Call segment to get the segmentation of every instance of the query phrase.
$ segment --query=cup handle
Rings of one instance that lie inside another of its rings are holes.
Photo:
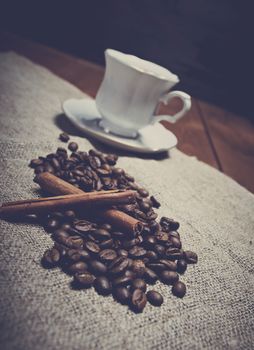
[[[163,102],[164,104],[168,104],[173,98],[177,97],[181,99],[183,103],[183,106],[181,110],[174,115],[173,116],[167,115],[158,115],[154,116],[154,122],[158,122],[162,120],[164,120],[172,123],[176,123],[179,119],[183,117],[186,112],[191,108],[191,98],[189,95],[184,92],[180,91],[172,91],[162,96],[159,100],[159,102]]]

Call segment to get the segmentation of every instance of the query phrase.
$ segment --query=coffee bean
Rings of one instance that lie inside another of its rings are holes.
[[[60,170],[61,167],[59,162],[57,158],[55,158],[55,157],[51,159],[51,164],[55,170],[58,170],[56,171]]]
[[[162,271],[160,275],[161,281],[166,284],[174,285],[179,279],[179,275],[174,271]]]
[[[108,263],[112,261],[117,257],[117,253],[114,250],[110,249],[104,249],[106,250],[102,250],[99,254],[99,257],[101,261],[107,263],[108,261]]]
[[[169,238],[174,237],[180,239],[180,236],[178,232],[176,231],[170,231],[168,232]]]
[[[84,176],[84,172],[80,170],[76,169],[72,171],[72,173],[76,178],[79,177],[83,177]]]
[[[54,212],[50,214],[50,217],[55,219],[59,221],[62,221],[64,217],[64,214],[61,212]]]
[[[100,227],[100,228],[109,232],[112,230],[112,226],[109,224],[102,224]]]
[[[59,227],[59,221],[53,218],[49,218],[51,219],[48,219],[46,227],[47,230],[51,232],[55,230]]]
[[[66,231],[71,234],[73,233],[68,231],[71,229],[71,225],[69,223],[65,223],[61,225],[61,229]],[[76,231],[75,233],[77,233]]]
[[[90,253],[97,254],[100,252],[100,248],[99,245],[94,242],[90,241],[86,242],[85,245],[86,248]]]
[[[152,290],[150,291],[148,291],[146,295],[147,296],[147,300],[154,306],[161,306],[164,300],[163,301],[163,297],[159,292]]]
[[[88,191],[88,192],[92,190],[94,185],[94,184],[93,180],[86,176],[80,179],[80,186],[84,191]]]
[[[181,249],[176,248],[172,247],[173,248],[167,248],[166,253],[165,251],[165,255],[168,259],[173,260],[181,259],[183,257],[183,253]]]
[[[83,287],[88,288],[92,286],[94,282],[95,278],[93,275],[88,272],[84,272],[80,273],[76,273],[74,276],[74,281],[79,285]]]
[[[132,247],[129,251],[129,256],[132,258],[141,258],[145,256],[147,251],[143,248],[138,246],[136,246]]]
[[[154,196],[151,196],[150,199],[152,203],[152,206],[155,208],[159,208],[161,205]]]
[[[98,230],[94,230],[92,233],[92,234],[96,239],[101,240],[106,240],[111,238],[111,236],[109,232],[107,230],[103,229],[96,229]]]
[[[62,147],[58,147],[56,153],[65,158],[64,156],[67,155],[67,150],[66,149]]]
[[[49,163],[45,163],[44,166],[44,170],[45,172],[54,173],[54,169]]]
[[[87,239],[91,241],[97,243],[95,244],[99,244],[99,240],[96,239],[92,234],[88,234],[86,237]]]
[[[154,249],[157,254],[162,257],[165,254],[166,250],[164,246],[159,244],[155,244]]]
[[[149,261],[152,262],[156,262],[154,261],[158,260],[158,256],[157,253],[156,253],[153,251],[147,251],[145,257],[148,258]]]
[[[196,253],[191,251],[184,251],[184,258],[188,264],[196,264],[198,260],[198,257]]]
[[[88,153],[90,154],[88,155],[95,156],[99,156],[99,157],[103,155],[101,152],[95,149],[90,149]]]
[[[156,243],[156,238],[153,236],[149,235],[145,237],[144,242],[144,246],[148,248],[149,250],[149,248],[152,249]]]
[[[131,279],[135,279],[136,275],[132,270],[127,269],[124,273],[124,276],[130,277]]]
[[[152,221],[156,220],[156,219],[158,216],[158,214],[150,210],[150,211],[146,213],[146,219],[150,221]]]
[[[81,261],[74,263],[73,264],[69,266],[68,271],[70,274],[81,273],[87,271],[88,266],[87,265],[85,262]]]
[[[103,177],[105,178],[101,178],[101,182],[102,180],[104,190],[109,190],[113,189],[114,186],[111,178],[109,178]]]
[[[65,245],[69,237],[69,235],[66,231],[59,229],[55,231],[52,236],[54,240],[61,244],[64,244]]]
[[[30,167],[35,168],[39,166],[42,166],[43,164],[43,160],[39,159],[32,159],[29,165]]]
[[[83,239],[79,236],[70,236],[65,244],[69,247],[71,248],[75,248],[82,249],[83,247]]]
[[[119,240],[124,239],[126,238],[126,234],[123,232],[119,231],[116,231],[112,232],[112,237],[116,239],[121,239]]]
[[[127,214],[134,215],[135,213],[136,208],[137,210],[137,205],[135,204],[127,204],[119,206],[119,209],[127,213]]]
[[[180,281],[177,282],[173,285],[172,290],[173,295],[174,295],[181,298],[186,294],[186,287],[184,283]]]
[[[187,263],[186,260],[182,259],[179,259],[177,262],[177,271],[182,274],[186,271],[187,267]]]
[[[66,210],[64,213],[65,220],[66,219],[72,221],[75,217],[76,215],[74,211],[72,210]]]
[[[51,153],[47,155],[46,154],[46,159],[49,160],[55,157],[57,155],[55,153]]]
[[[153,284],[158,280],[158,275],[151,269],[147,267],[146,267],[145,271],[144,276],[145,279],[148,283]]]
[[[144,240],[142,235],[140,234],[139,233],[135,239],[137,245],[138,245],[142,244]]]
[[[123,304],[128,304],[130,300],[131,296],[131,294],[127,287],[117,287],[115,290],[114,295],[117,301]]]
[[[96,170],[98,175],[102,177],[106,177],[110,175],[111,173],[111,169],[109,170],[101,168],[100,168]]]
[[[101,164],[101,161],[99,157],[95,156],[90,156],[89,159],[89,163],[91,167],[91,168],[95,170],[95,169],[100,168]]]
[[[113,240],[114,239],[110,239],[103,241],[99,243],[99,247],[102,249],[107,249],[112,247],[114,243]]]
[[[112,168],[112,174],[117,177],[122,176],[120,175],[124,175],[125,172],[124,171],[122,168],[114,168],[116,167]]]
[[[68,149],[73,152],[76,152],[78,148],[78,144],[76,142],[72,142],[68,144]]]
[[[168,241],[169,237],[167,233],[162,231],[158,231],[160,232],[157,232],[155,236],[157,241],[160,243],[162,243],[162,244]]]
[[[59,135],[59,139],[63,142],[68,142],[70,138],[68,134],[64,132]]]
[[[139,289],[140,289],[144,292],[146,292],[146,288],[147,288],[145,281],[143,279],[137,278],[136,280],[135,278],[132,282],[131,287],[132,290]]]
[[[60,257],[60,253],[56,248],[53,248],[46,250],[43,256],[42,261],[43,265],[51,267],[55,266],[59,263],[61,256]]]
[[[141,277],[143,276],[145,272],[145,267],[146,269],[144,262],[142,260],[136,259],[138,260],[134,260],[131,267],[132,271],[135,273],[137,277]]]
[[[146,295],[145,294],[142,290],[138,289],[137,289],[133,292],[131,300],[133,309],[137,312],[142,312],[146,305],[147,301]]]
[[[133,182],[135,181],[134,177],[126,173],[125,172],[125,177],[128,181]]]
[[[109,165],[115,165],[118,158],[116,155],[112,154],[107,154],[106,157],[106,161],[107,161]]]
[[[130,239],[132,240],[127,240],[123,241],[122,246],[124,249],[129,249],[135,246],[136,244],[136,239]]]
[[[168,260],[164,259],[160,259],[158,262],[163,264],[164,265],[166,270],[175,271],[177,270],[177,264],[173,261]]]
[[[106,273],[107,271],[107,266],[101,262],[97,260],[92,260],[91,262],[90,260],[89,266],[92,272],[97,275],[102,275]]]
[[[126,270],[129,264],[129,262],[127,258],[121,257],[117,257],[117,258],[113,260],[109,266],[109,270],[112,275],[116,275],[121,274]]]
[[[157,272],[158,273],[162,271],[166,270],[166,266],[162,263],[158,262],[153,262],[155,263],[148,263],[147,266],[149,269],[153,269],[152,270]]]
[[[128,256],[128,251],[123,249],[118,249],[117,252],[118,256],[122,256],[127,258]]]
[[[82,237],[83,235],[81,232],[77,230],[70,224],[68,224],[69,226],[68,230],[68,234],[71,236],[78,236],[82,238],[83,239]],[[62,225],[65,227],[66,227],[66,224]],[[87,237],[87,235],[85,235],[83,236]]]
[[[132,278],[133,277],[129,276],[124,275],[114,279],[113,282],[113,286],[126,286],[130,284],[131,284]]]
[[[179,229],[180,224],[172,219],[166,217],[162,217],[160,221],[160,224],[165,231],[167,232],[171,231],[175,231]]]
[[[44,172],[44,168],[41,164],[39,167],[38,165],[35,169],[35,174],[39,174]]]
[[[145,212],[148,212],[146,211],[150,210],[151,206],[148,202],[142,201],[140,204],[140,209]]]
[[[145,189],[144,188],[140,188],[139,187],[138,192],[140,195],[140,196],[144,197],[148,197],[149,196],[149,192]]]
[[[67,252],[67,256],[71,261],[76,262],[81,260],[81,255],[80,255],[78,250],[74,249],[69,249]]]
[[[67,257],[72,261],[79,261],[81,260],[85,261],[89,261],[90,259],[90,255],[86,250],[70,249],[67,252]]]
[[[78,220],[74,222],[74,228],[83,233],[83,232],[85,233],[90,231],[94,229],[94,225],[90,222],[85,220]]]
[[[59,251],[61,258],[65,258],[67,254],[68,250],[68,248],[63,245],[56,242],[55,241],[53,248],[55,248]]]
[[[174,237],[170,237],[170,241],[173,247],[180,249],[181,249],[182,245],[180,240],[178,238]]]
[[[161,228],[159,224],[154,220],[153,221],[149,221],[149,226],[151,233],[155,233],[159,231]]]
[[[128,262],[128,269],[132,269],[131,268],[133,264],[133,262],[134,260],[130,258],[127,258]]]
[[[142,211],[138,209],[135,209],[134,214],[133,212],[133,216],[139,220],[144,221],[147,219],[147,215]]]
[[[51,153],[47,155],[46,154],[46,159],[49,160],[50,160],[56,156],[56,154],[55,153]]]
[[[100,276],[95,279],[94,284],[95,290],[100,294],[105,295],[109,295],[111,292],[112,291],[112,287],[110,282],[107,277],[103,276]]]

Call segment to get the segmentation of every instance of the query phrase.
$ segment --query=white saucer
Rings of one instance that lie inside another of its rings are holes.
[[[135,139],[121,137],[104,131],[99,125],[101,117],[96,107],[94,98],[86,98],[84,99],[69,99],[63,102],[63,108],[64,112],[68,118],[76,127],[87,135],[95,138],[102,142],[121,149],[142,153],[155,153],[164,152],[176,146],[177,142],[176,136],[170,131],[163,127],[163,125],[159,123],[147,126],[139,130],[139,136]]]

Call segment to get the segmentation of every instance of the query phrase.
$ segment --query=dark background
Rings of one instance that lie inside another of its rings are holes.
[[[1,2],[1,27],[5,30],[34,40],[97,63],[104,64],[104,50],[108,47],[134,54],[162,65],[168,68],[179,75],[181,82],[176,88],[184,90],[194,96],[248,117],[252,117],[252,86],[254,57],[253,56],[253,20],[252,1],[246,0],[115,0],[67,1],[18,1],[10,0]]]

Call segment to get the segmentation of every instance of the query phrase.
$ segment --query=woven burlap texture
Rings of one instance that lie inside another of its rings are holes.
[[[175,149],[170,153],[170,157],[162,160],[144,159],[126,155],[120,158],[119,165],[123,167],[160,200],[162,205],[158,214],[172,217],[181,222],[180,232],[184,248],[196,251],[199,257],[199,264],[189,267],[182,279],[187,285],[188,291],[185,298],[177,299],[171,293],[170,288],[159,283],[154,288],[164,295],[164,304],[159,309],[148,305],[142,314],[135,314],[109,297],[98,296],[94,290],[76,291],[70,288],[71,278],[58,269],[46,270],[41,267],[40,260],[44,250],[52,245],[51,237],[39,226],[23,223],[11,223],[0,220],[1,234],[0,277],[1,293],[0,301],[1,329],[0,347],[4,350],[71,349],[83,350],[102,349],[251,349],[254,341],[253,303],[254,299],[253,266],[254,196],[231,179],[196,159],[185,155]],[[0,57],[0,122],[1,136],[0,159],[0,172],[1,200],[23,199],[38,196],[33,179],[33,172],[28,166],[29,159],[52,152],[59,146],[64,146],[58,139],[60,131],[59,125],[63,120],[61,105],[64,100],[71,97],[87,97],[76,88],[45,69],[14,53],[2,53]],[[84,137],[74,135],[71,140],[78,141],[81,149],[88,150],[92,144]]]

